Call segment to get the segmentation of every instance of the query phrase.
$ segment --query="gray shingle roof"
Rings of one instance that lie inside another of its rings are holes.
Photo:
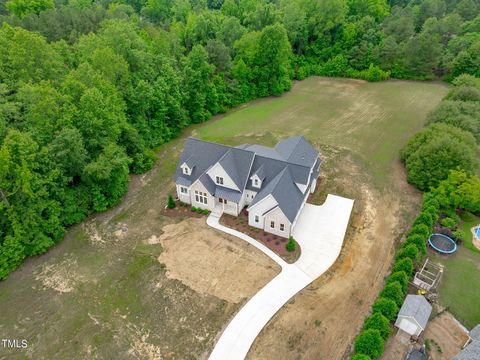
[[[451,360],[479,360],[480,358],[480,342],[479,340],[475,340],[466,347]]]
[[[480,340],[480,324],[477,324],[469,333],[470,337],[475,340]]]
[[[215,196],[237,203],[241,200],[242,193],[228,188],[222,187],[217,185],[215,191]]]
[[[399,318],[401,316],[412,317],[416,320],[423,329],[425,329],[430,315],[432,310],[432,306],[428,302],[422,295],[407,295],[407,296],[398,314]]]
[[[278,153],[282,156],[284,160],[288,161],[290,163],[311,167],[314,163],[318,157],[318,153],[303,136],[297,136],[295,137],[291,137],[283,140],[276,145],[274,149]]]
[[[292,224],[306,195],[301,192],[295,183],[306,185],[310,186],[313,179],[317,177],[320,165],[320,160],[313,169],[313,176],[310,178],[310,170],[318,157],[318,152],[301,136],[286,139],[278,143],[274,149],[263,146],[246,144],[236,147],[231,147],[192,138],[186,140],[183,151],[178,162],[174,180],[180,185],[189,186],[199,179],[210,194],[236,202],[240,200],[241,194],[245,188],[258,192],[251,206],[270,194],[275,198],[283,212]],[[218,161],[240,190],[240,194],[215,184],[206,173],[210,167],[216,164]],[[254,188],[249,180],[251,176],[256,173],[262,181],[262,189]],[[193,170],[190,175],[184,175],[180,166],[186,162]]]
[[[414,349],[412,350],[411,350],[406,359],[407,360],[427,360],[427,356],[422,352],[418,350]]]
[[[295,220],[296,216],[305,196],[298,188],[295,184],[294,180],[290,171],[290,166],[288,165],[262,188],[255,197],[250,207],[252,207],[270,194],[274,197],[282,211],[291,223]]]

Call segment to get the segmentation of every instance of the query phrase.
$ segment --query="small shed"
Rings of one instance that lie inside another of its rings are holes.
[[[420,295],[408,295],[405,300],[398,314],[395,326],[412,336],[419,336],[420,334],[425,328],[428,322],[432,309],[432,307],[425,297]]]

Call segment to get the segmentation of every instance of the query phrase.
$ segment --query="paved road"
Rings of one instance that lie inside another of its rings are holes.
[[[248,301],[231,321],[222,334],[208,360],[240,360],[245,358],[255,339],[263,328],[278,310],[296,294],[326,271],[335,261],[340,253],[353,205],[353,200],[329,194],[324,204],[320,206],[305,204],[292,234],[300,244],[302,251],[300,258],[293,264],[289,264],[261,243],[242,233],[219,224],[219,214],[214,212],[207,218],[207,224],[217,229],[238,237],[248,242],[266,254],[282,267],[281,272]]]

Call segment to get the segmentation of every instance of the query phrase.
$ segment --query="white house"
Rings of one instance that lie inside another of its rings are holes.
[[[432,307],[425,297],[420,295],[407,295],[407,296],[398,314],[395,326],[404,331],[412,336],[419,336],[420,334],[425,328],[428,322],[432,309]]]
[[[321,162],[319,154],[302,135],[281,140],[274,148],[247,144],[236,147],[231,147],[188,137],[177,165],[175,177],[178,198],[181,201],[203,209],[214,210],[236,216],[247,206],[249,225],[287,238],[295,225],[299,213],[309,194],[315,190]]]

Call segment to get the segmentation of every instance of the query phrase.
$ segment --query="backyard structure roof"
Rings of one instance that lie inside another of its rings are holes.
[[[454,360],[479,360],[480,358],[480,340],[474,340],[452,359]]]
[[[432,310],[432,307],[425,298],[424,296],[418,295],[407,295],[407,296],[398,314],[398,317],[402,317],[401,316],[414,318],[417,323],[423,328],[424,330],[426,326]]]

